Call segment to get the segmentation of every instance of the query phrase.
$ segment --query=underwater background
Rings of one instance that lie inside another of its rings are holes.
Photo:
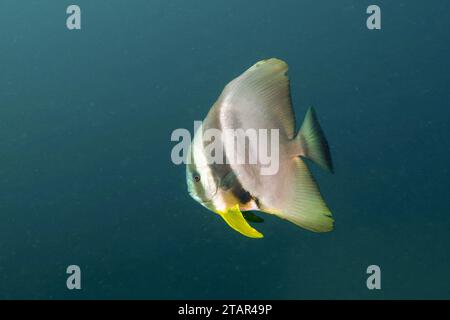
[[[450,298],[450,211],[449,207],[450,117],[450,2],[443,0],[426,1],[286,0],[268,1],[142,0],[50,1],[0,0],[0,298],[63,299],[139,298],[144,299],[351,299]],[[171,132],[179,127],[193,130],[193,120],[202,120],[226,84],[260,59],[278,57],[288,63],[297,124],[302,122],[307,106],[314,105],[330,145],[336,173],[332,175],[310,166],[336,219],[333,233],[315,234],[272,216],[264,215],[265,222],[257,227],[266,237],[261,240],[248,239],[230,229],[221,218],[205,209],[187,195],[184,166],[171,163]],[[66,29],[66,9],[71,3],[81,6],[82,30]],[[80,265],[82,290],[66,289],[66,267],[72,264]],[[366,8],[373,3],[381,7],[382,30],[368,30]],[[381,290],[366,289],[366,268],[373,263],[381,268]]]

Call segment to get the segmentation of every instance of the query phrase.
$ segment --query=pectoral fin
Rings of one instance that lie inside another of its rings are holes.
[[[243,215],[246,220],[250,222],[259,223],[265,222],[264,221],[264,219],[263,219],[252,212],[246,211],[247,212],[243,212]]]
[[[218,212],[229,226],[240,233],[248,237],[253,238],[262,238],[264,234],[262,234],[255,229],[250,226],[244,218],[242,213],[239,208],[239,205],[237,205],[231,208],[230,208],[223,212],[221,211]]]

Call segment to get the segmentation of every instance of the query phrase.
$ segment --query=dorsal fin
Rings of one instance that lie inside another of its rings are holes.
[[[274,58],[259,61],[238,77],[231,81],[224,89],[216,104],[220,109],[221,124],[228,128],[234,129],[239,128],[245,129],[252,128],[256,129],[261,128],[277,128],[282,130],[289,140],[294,138],[295,130],[295,119],[291,104],[289,81],[287,74],[288,66],[284,61]],[[230,115],[239,120],[238,123],[229,119]]]

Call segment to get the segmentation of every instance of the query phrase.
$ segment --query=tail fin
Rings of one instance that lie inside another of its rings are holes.
[[[312,161],[322,168],[332,173],[333,173],[333,167],[330,153],[328,143],[318,121],[313,107],[310,107],[308,110],[300,130],[295,140],[298,141],[301,147],[301,155],[306,158]]]

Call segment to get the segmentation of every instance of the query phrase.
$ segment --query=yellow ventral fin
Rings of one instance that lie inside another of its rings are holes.
[[[218,213],[225,221],[230,227],[242,234],[248,237],[253,238],[263,238],[263,234],[262,234],[248,224],[239,208],[239,204],[225,211],[219,211]]]

